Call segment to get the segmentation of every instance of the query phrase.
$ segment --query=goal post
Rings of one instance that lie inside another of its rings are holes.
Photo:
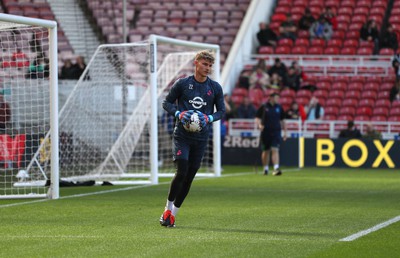
[[[59,114],[60,148],[60,180],[74,182],[95,181],[99,183],[126,184],[157,184],[160,177],[173,177],[175,169],[172,159],[172,129],[175,118],[167,114],[162,107],[162,102],[172,85],[178,79],[194,73],[194,59],[196,52],[207,49],[215,54],[216,60],[212,79],[219,80],[219,46],[180,40],[155,35],[151,35],[148,41],[118,44],[105,44],[98,47],[79,80],[69,95]],[[219,121],[213,124],[213,135],[210,139],[208,148],[202,162],[202,166],[197,176],[220,176],[220,133]],[[45,146],[41,146],[36,153],[41,152]],[[28,170],[37,168],[31,165]]]
[[[4,104],[2,112],[3,118],[0,133],[1,137],[0,166],[0,198],[48,198],[55,199],[59,198],[59,183],[46,184],[47,182],[59,182],[59,137],[50,137],[46,143],[43,137],[48,134],[58,136],[58,76],[57,23],[53,21],[6,14],[0,14],[1,63],[2,69],[0,73],[1,93]],[[40,157],[36,154],[36,149],[40,149],[46,144],[52,153],[45,164],[40,164]],[[33,166],[46,168],[31,173],[27,172],[26,166],[31,160],[35,160]]]

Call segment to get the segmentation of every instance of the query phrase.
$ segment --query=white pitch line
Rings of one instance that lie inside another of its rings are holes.
[[[400,216],[398,216],[379,224],[374,226],[370,228],[359,232],[344,238],[343,238],[338,241],[352,241],[357,239],[361,237],[376,231],[386,227],[390,225],[399,221],[400,221]]]

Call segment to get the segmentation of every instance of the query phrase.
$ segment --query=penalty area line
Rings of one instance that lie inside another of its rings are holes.
[[[366,235],[379,230],[397,222],[400,221],[400,216],[396,216],[398,217],[395,217],[382,223],[376,225],[370,228],[359,232],[344,238],[343,238],[338,241],[342,241],[347,242],[355,240]]]

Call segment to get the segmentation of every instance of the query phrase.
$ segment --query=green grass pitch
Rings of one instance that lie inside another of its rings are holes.
[[[170,179],[156,186],[126,187],[108,186],[61,188],[61,200],[0,200],[0,257],[314,257],[400,257],[400,221],[350,242],[338,241],[341,239],[391,219],[400,215],[400,170],[336,169],[286,169],[281,177],[265,176],[255,173],[252,167],[224,167],[223,177],[196,180],[177,217],[177,228],[162,228],[158,221],[164,207]],[[111,190],[116,191],[99,193]]]

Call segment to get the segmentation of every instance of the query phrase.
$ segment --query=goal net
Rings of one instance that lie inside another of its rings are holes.
[[[114,184],[134,184],[157,183],[160,176],[172,176],[175,170],[172,160],[172,132],[174,119],[163,111],[161,104],[163,99],[175,80],[193,73],[193,60],[196,52],[200,50],[209,49],[219,55],[219,46],[182,41],[153,35],[153,40],[124,44],[112,44],[99,46],[80,79],[70,94],[59,115],[60,147],[60,176],[62,180],[78,182],[93,180],[98,181],[110,181]],[[204,158],[202,169],[198,175],[215,175],[214,167],[216,152],[213,148],[218,145],[210,141],[210,147]],[[219,68],[212,76],[218,76]]]
[[[51,131],[57,136],[57,117],[58,113],[57,100],[57,67],[56,22],[4,14],[0,14],[0,37],[1,45],[0,58],[1,62],[0,77],[0,198],[28,198],[41,197],[58,198],[58,185],[48,185],[52,178],[57,180],[58,155],[51,154],[51,150],[57,153],[58,139],[49,139],[45,140],[45,136]],[[28,165],[32,168],[27,172]]]

